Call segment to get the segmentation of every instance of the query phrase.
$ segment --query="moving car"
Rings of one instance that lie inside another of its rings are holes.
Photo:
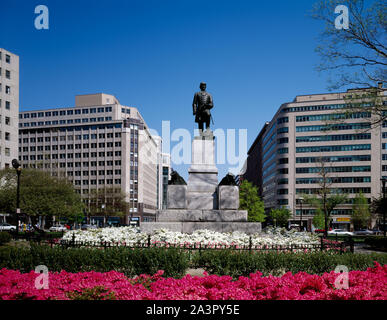
[[[87,224],[83,224],[81,227],[82,230],[92,229],[96,229],[99,228],[95,225]]]
[[[0,231],[14,231],[16,230],[16,226],[8,224],[9,223],[0,223]]]
[[[67,228],[66,227],[62,225],[57,225],[59,226],[53,226],[49,228],[49,231],[56,232],[68,231],[67,230]]]
[[[346,235],[350,236],[354,235],[354,233],[346,230],[344,229],[334,229],[330,231],[328,231],[328,235]]]
[[[375,233],[371,230],[363,229],[361,229],[357,231],[354,231],[354,234],[357,235],[372,235]]]

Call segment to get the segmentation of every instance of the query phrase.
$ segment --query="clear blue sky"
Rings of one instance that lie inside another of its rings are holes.
[[[286,1],[282,0],[273,1],[179,0],[112,0],[108,1],[62,0],[27,1],[2,1],[0,15],[0,46],[20,55],[20,110],[73,106],[76,94],[103,92],[115,95],[123,105],[129,105],[138,107],[148,125],[161,133],[161,120],[171,120],[171,128],[186,128],[192,131],[194,127],[191,104],[193,95],[202,80],[207,82],[207,88],[214,98],[213,114],[216,128],[248,129],[248,148],[266,121],[270,120],[281,104],[292,100],[296,95],[326,92],[327,80],[325,75],[319,75],[314,69],[319,60],[314,50],[317,44],[317,36],[324,26],[307,16],[315,1],[311,0]],[[48,5],[49,11],[49,30],[37,30],[34,26],[34,7],[40,4]],[[220,166],[219,179],[227,172],[227,166]],[[175,166],[185,178],[186,166]],[[336,16],[332,12],[332,23]]]

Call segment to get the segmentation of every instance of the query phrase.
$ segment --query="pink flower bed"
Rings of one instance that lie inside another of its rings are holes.
[[[323,274],[322,276],[312,275],[302,272],[295,274],[287,273],[281,277],[264,277],[258,272],[247,277],[239,277],[236,281],[228,276],[205,275],[204,277],[193,277],[188,275],[181,279],[162,278],[162,270],[152,276],[142,275],[134,279],[130,279],[118,272],[113,271],[105,273],[92,272],[74,273],[68,273],[64,271],[57,273],[49,273],[49,289],[35,289],[35,281],[38,275],[34,271],[23,274],[18,271],[4,269],[0,270],[0,300],[29,299],[43,300],[50,299],[74,299],[89,291],[87,298],[98,299],[151,300],[301,300],[387,300],[387,265],[382,266],[375,262],[375,267],[367,269],[367,271],[349,271],[349,289],[335,289],[334,284],[338,274],[333,272]],[[89,292],[94,288],[94,294]]]

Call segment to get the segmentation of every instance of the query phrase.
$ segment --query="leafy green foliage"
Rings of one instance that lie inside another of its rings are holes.
[[[371,215],[367,199],[362,193],[356,195],[354,199],[353,208],[352,220],[354,224],[355,228],[365,228],[369,225],[371,217]]]
[[[11,236],[8,232],[0,232],[0,246],[7,243],[11,241],[12,237]]]
[[[134,249],[122,247],[115,247],[102,249],[92,248],[66,248],[58,246],[52,248],[48,246],[31,244],[31,248],[22,248],[8,247],[0,248],[0,268],[16,269],[22,272],[28,272],[34,269],[38,265],[46,265],[50,271],[58,271],[65,270],[69,272],[83,272],[88,271],[107,272],[113,270],[124,273],[126,276],[131,277],[142,274],[154,274],[159,270],[164,270],[166,276],[178,278],[184,275],[189,263],[188,254],[181,250],[176,248],[160,248]]]
[[[114,292],[109,292],[109,290],[104,288],[103,286],[97,286],[93,288],[85,288],[81,291],[78,291],[68,292],[67,295],[71,300],[116,300],[116,298]]]
[[[327,252],[299,253],[285,253],[271,252],[267,253],[259,252],[238,252],[231,250],[208,250],[195,255],[194,262],[197,266],[202,266],[209,274],[224,275],[229,275],[233,277],[246,276],[257,271],[261,272],[266,276],[270,274],[278,276],[287,272],[296,273],[302,271],[312,274],[320,274],[334,270],[337,265],[345,265],[351,270],[365,270],[369,267],[374,266],[374,260],[382,264],[387,263],[387,255],[383,254],[354,254],[350,253],[338,254]]]
[[[71,182],[64,178],[54,177],[47,172],[41,170],[29,169],[22,169],[20,177],[20,205],[22,213],[26,214],[33,217],[42,216],[56,216],[75,217],[82,214],[83,204],[80,195],[76,193]],[[16,194],[17,176],[15,170],[9,169],[0,170],[0,179],[2,182],[0,189],[0,212],[16,212]]]
[[[258,188],[248,181],[244,180],[241,184],[239,188],[240,198],[240,210],[248,210],[248,221],[255,222],[263,222],[266,216],[264,213],[264,203],[260,198],[258,194]]]
[[[364,241],[364,243],[373,248],[378,249],[385,251],[387,251],[387,238],[382,236],[367,236]]]
[[[290,219],[291,215],[291,211],[289,209],[281,207],[282,208],[275,209],[271,209],[269,216],[274,221],[276,225],[282,227],[286,227],[289,219]]]

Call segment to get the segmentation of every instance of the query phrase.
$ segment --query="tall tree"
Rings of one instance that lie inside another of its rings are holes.
[[[337,71],[333,76],[337,79],[332,84],[332,88],[337,88],[349,85],[360,85],[364,87],[376,87],[377,83],[381,82],[384,86],[386,82],[387,70],[387,39],[386,35],[387,29],[387,3],[383,0],[366,1],[362,0],[321,0],[314,4],[312,12],[312,17],[325,23],[325,28],[320,37],[320,45],[315,49],[321,58],[321,62],[318,68],[321,71]],[[344,11],[335,12],[338,6],[345,6],[348,10],[348,26],[345,26],[343,19],[337,26],[335,19],[345,18]]]
[[[239,188],[240,198],[240,210],[248,210],[248,221],[255,222],[263,222],[266,216],[264,213],[264,203],[260,198],[258,194],[258,188],[248,181],[244,180],[241,184]]]
[[[125,200],[126,196],[120,188],[108,187],[102,187],[104,188],[95,189],[90,193],[89,202],[89,215],[108,216],[122,216],[126,214],[127,210],[129,204]]]
[[[310,205],[316,208],[317,214],[322,213],[324,217],[324,236],[327,236],[328,227],[331,214],[335,208],[341,204],[345,203],[348,197],[346,194],[338,193],[331,187],[334,180],[329,176],[332,171],[326,162],[324,157],[321,157],[319,161],[320,166],[317,174],[319,187],[315,195],[303,195],[304,201]]]
[[[53,177],[47,172],[41,170],[29,169],[22,169],[20,179],[20,205],[21,213],[29,216],[34,224],[39,216],[46,217],[50,217],[54,216],[61,217],[66,217],[71,219],[82,214],[83,204],[80,195],[76,193],[72,183],[65,178]],[[10,213],[16,212],[16,174],[14,169],[4,169],[0,171],[0,211]]]
[[[361,111],[371,112],[374,116],[373,124],[378,125],[387,119],[387,114],[383,99],[387,75],[387,5],[385,0],[320,0],[314,5],[311,16],[324,23],[325,27],[319,38],[319,44],[315,50],[322,60],[316,69],[321,72],[327,72],[329,76],[329,90],[336,90],[343,87],[369,88],[346,95],[347,113],[353,113]],[[348,26],[344,23],[348,17]]]
[[[354,199],[353,208],[352,220],[355,227],[356,228],[367,228],[370,223],[371,215],[369,206],[367,198],[361,193],[358,193]]]
[[[275,223],[276,226],[286,227],[291,216],[291,212],[289,209],[281,207],[282,208],[271,209],[269,216]]]

